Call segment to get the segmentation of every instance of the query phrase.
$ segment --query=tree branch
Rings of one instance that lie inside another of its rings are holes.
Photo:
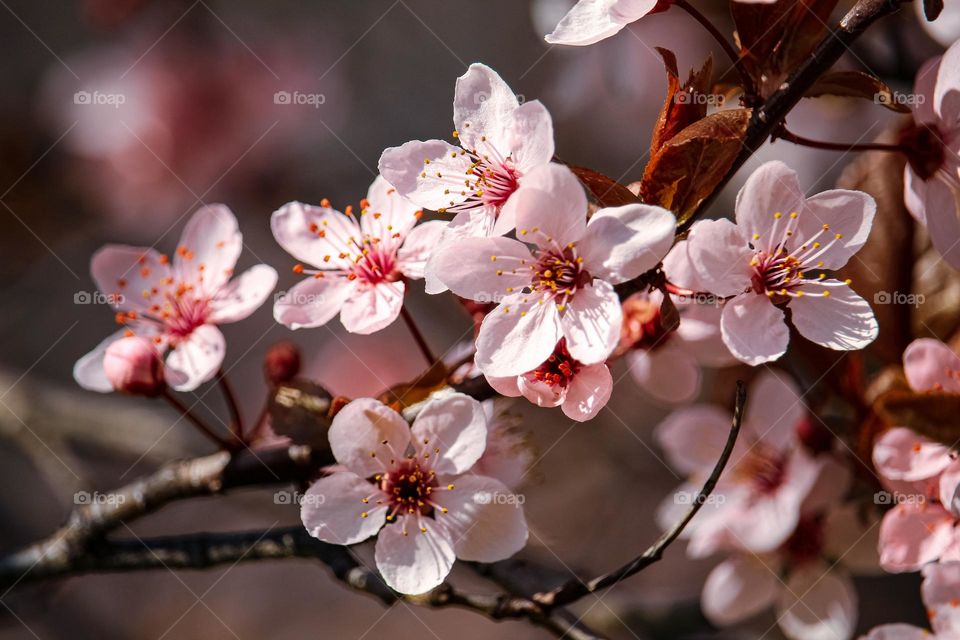
[[[880,18],[895,13],[906,0],[859,0],[844,17],[836,29],[826,36],[809,57],[762,105],[754,110],[741,152],[727,173],[710,196],[703,200],[695,213],[678,228],[678,234],[686,231],[702,212],[706,211],[737,172],[782,124],[788,114],[820,76],[832,67],[864,31]]]
[[[683,518],[679,521],[642,554],[619,569],[593,579],[585,583],[577,579],[572,579],[556,589],[534,595],[532,599],[546,607],[561,606],[571,603],[589,594],[612,586],[633,575],[662,558],[663,553],[679,536],[704,504],[716,485],[731,455],[739,433],[746,396],[746,392],[742,382],[738,380],[733,420],[726,444],[712,472],[695,498]]]

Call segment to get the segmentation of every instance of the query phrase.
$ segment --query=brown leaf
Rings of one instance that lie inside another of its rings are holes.
[[[691,71],[687,82],[681,85],[675,55],[667,49],[657,48],[663,60],[668,82],[666,98],[654,129],[650,147],[651,156],[655,154],[664,144],[683,129],[706,115],[708,101],[700,99],[690,99],[693,97],[706,96],[711,90],[713,70],[712,58],[708,58],[699,71]]]
[[[905,426],[920,434],[949,446],[954,446],[960,437],[960,395],[938,392],[915,393],[910,391],[893,390],[880,397],[875,404],[875,411],[891,426]]]
[[[324,388],[312,382],[301,379],[295,379],[274,388],[268,404],[268,411],[272,429],[277,435],[289,437],[295,444],[301,444],[324,448],[328,446],[327,433],[331,420],[332,397]]]
[[[414,381],[397,385],[383,392],[377,399],[399,411],[426,399],[435,391],[440,389],[447,385],[447,377],[449,372],[443,362],[437,362],[429,370]]]
[[[630,204],[642,203],[641,199],[626,186],[594,170],[573,165],[568,165],[591,195],[604,207],[612,207]]]
[[[821,76],[806,92],[804,96],[810,98],[820,97],[825,95],[862,98],[873,101],[893,111],[901,113],[909,113],[911,108],[898,102],[892,90],[881,80],[871,75],[858,71],[834,71]]]
[[[645,203],[658,205],[674,211],[680,225],[691,215],[702,200],[713,192],[730,168],[741,149],[741,143],[746,132],[751,113],[750,109],[733,109],[714,113],[687,127],[665,144],[648,162],[641,184],[641,197]]]

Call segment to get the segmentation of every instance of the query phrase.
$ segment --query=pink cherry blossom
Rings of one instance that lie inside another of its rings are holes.
[[[517,376],[536,369],[549,358],[562,337],[571,356],[587,366],[605,361],[619,340],[622,311],[613,285],[634,278],[658,264],[672,244],[676,218],[663,208],[638,204],[599,210],[586,222],[587,200],[579,181],[567,167],[551,163],[528,175],[528,184],[518,195],[517,240],[503,237],[467,238],[439,248],[431,259],[442,282],[456,294],[472,300],[500,303],[482,321],[477,341],[476,363],[487,376],[502,377]]]
[[[522,396],[539,406],[546,407],[560,406],[565,415],[575,421],[583,422],[592,419],[608,401],[613,388],[613,379],[605,363],[585,365],[572,357],[566,347],[565,340],[561,338],[552,354],[538,367],[519,376],[498,377],[487,376],[488,383],[500,394],[509,397]]]
[[[552,33],[548,34],[545,39],[548,43],[556,44],[580,46],[593,44],[614,35],[631,23],[651,14],[667,10],[672,5],[672,0],[580,0],[563,18]],[[768,4],[777,0],[736,0],[740,2]]]
[[[529,534],[519,499],[499,480],[475,474],[473,469],[484,452],[488,435],[487,418],[479,402],[463,394],[452,394],[426,403],[410,428],[401,415],[372,398],[354,400],[336,415],[329,431],[330,446],[340,467],[311,486],[303,498],[301,516],[308,533],[331,544],[353,545],[376,535],[375,562],[387,585],[401,593],[421,594],[441,584],[451,569],[455,558],[483,562],[502,560],[521,550]]]
[[[897,427],[886,432],[874,443],[873,456],[874,465],[895,505],[884,516],[880,531],[879,546],[881,567],[890,572],[914,572],[929,562],[960,560],[960,536],[957,529],[959,511],[956,500],[957,487],[960,482],[960,463],[949,447],[932,441],[904,427]]]
[[[514,228],[518,203],[516,195],[531,171],[550,162],[554,152],[553,128],[550,114],[538,100],[521,103],[500,76],[486,65],[475,63],[457,80],[454,101],[454,125],[459,147],[440,140],[414,141],[384,150],[379,163],[380,172],[400,193],[421,207],[455,215],[445,233],[444,243],[459,237],[502,235]],[[440,293],[445,289],[428,268],[426,286],[429,293]]]
[[[177,390],[188,391],[213,378],[224,360],[225,340],[217,325],[242,320],[258,308],[274,289],[278,275],[273,268],[260,263],[231,280],[242,246],[242,237],[233,214],[225,205],[213,205],[200,208],[186,225],[173,260],[151,248],[109,244],[96,252],[91,261],[92,276],[99,290],[118,311],[116,318],[123,328],[106,339],[75,364],[73,377],[86,389],[102,392],[112,391],[113,387],[104,370],[104,353],[111,344],[123,337],[135,335],[152,339],[160,353],[166,353],[165,373],[167,382]]]
[[[806,419],[806,412],[795,384],[788,377],[770,371],[763,371],[750,386],[740,434],[727,466],[711,498],[684,533],[691,540],[687,550],[692,556],[702,557],[723,549],[743,549],[757,553],[771,552],[784,543],[798,526],[805,503],[817,499],[818,483],[830,459],[829,455],[813,456],[800,443],[796,430]],[[661,505],[659,519],[666,526],[672,525],[689,502],[676,496],[692,496],[713,468],[726,442],[732,419],[730,412],[714,405],[700,404],[675,411],[656,428],[655,436],[671,466],[691,479]]]
[[[115,341],[105,351],[102,364],[105,376],[115,390],[135,395],[157,395],[165,386],[163,374],[163,362],[152,340],[137,336],[129,336]]]
[[[687,240],[676,244],[666,265],[667,275],[674,284],[727,297],[721,319],[721,334],[726,345],[736,357],[751,366],[778,359],[786,352],[790,335],[783,311],[789,307],[793,324],[801,335],[822,346],[837,350],[860,350],[875,339],[879,327],[869,304],[849,287],[850,282],[829,278],[824,270],[839,270],[861,248],[870,232],[876,207],[872,197],[859,191],[830,190],[805,199],[795,173],[778,160],[762,164],[748,179],[736,199],[736,223],[725,219],[698,221],[691,229]],[[686,263],[683,275],[693,273],[693,283],[674,278],[669,265]]]
[[[509,413],[509,408],[515,401],[511,399],[498,398],[482,402],[488,425],[488,433],[486,447],[483,454],[472,469],[472,473],[497,479],[512,489],[516,489],[527,476],[534,462],[534,450],[526,435],[519,429],[520,419],[518,415]]]
[[[426,259],[447,223],[435,221],[416,225],[421,213],[414,204],[402,197],[379,175],[370,187],[366,201],[362,203],[359,219],[325,206],[317,207],[296,202],[288,203],[274,213],[271,219],[272,231],[278,243],[290,254],[313,268],[298,265],[294,270],[311,276],[289,290],[274,305],[274,315],[277,321],[293,329],[322,326],[339,313],[342,324],[350,333],[372,334],[390,325],[398,316],[404,301],[405,279],[423,279]]]
[[[712,304],[676,302],[681,320],[676,331],[667,331],[660,322],[660,310],[664,295],[657,290],[647,293],[636,294],[623,303],[624,323],[624,334],[631,342],[620,346],[629,349],[624,355],[634,379],[644,391],[657,400],[668,404],[681,404],[693,400],[700,391],[702,377],[701,366],[722,367],[737,362],[723,343],[720,333],[720,308]]]
[[[960,568],[960,561],[927,565],[922,570],[924,578],[921,589],[921,594],[933,632],[907,624],[887,624],[875,628],[862,640],[954,640],[960,636]]]
[[[932,243],[939,253],[955,268],[960,268],[960,203],[960,155],[960,43],[954,43],[942,56],[928,61],[918,72],[915,84],[913,113],[915,125],[904,134],[903,142],[910,150],[908,157],[910,161],[905,169],[905,201],[908,208],[917,220],[927,226]]]
[[[922,338],[912,342],[903,353],[904,372],[910,387],[916,392],[937,391],[960,395],[960,356],[947,345],[935,339]]]

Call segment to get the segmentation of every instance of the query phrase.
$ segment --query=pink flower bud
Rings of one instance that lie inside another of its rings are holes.
[[[151,396],[159,394],[165,386],[163,375],[163,364],[158,351],[149,339],[133,336],[119,339],[108,347],[104,355],[103,368],[107,378],[115,390],[129,394]]]
[[[291,342],[281,342],[272,346],[265,357],[264,366],[265,375],[270,384],[278,385],[289,381],[299,374],[301,364],[300,353],[297,345]]]

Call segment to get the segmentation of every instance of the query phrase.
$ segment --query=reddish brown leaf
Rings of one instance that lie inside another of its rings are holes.
[[[424,400],[434,392],[447,384],[448,369],[441,361],[433,365],[427,372],[414,381],[397,385],[383,392],[378,398],[382,402],[392,407],[398,411]]]
[[[946,393],[930,392],[920,394],[909,391],[893,390],[881,396],[875,404],[875,411],[891,426],[905,426],[929,438],[953,447],[960,438],[960,396]]]
[[[665,144],[648,162],[641,184],[641,196],[644,202],[665,207],[673,211],[681,224],[690,216],[702,200],[712,193],[730,168],[741,149],[741,144],[749,122],[751,111],[747,109],[733,109],[714,113],[687,127]]]
[[[821,76],[807,91],[804,96],[810,98],[820,97],[825,95],[860,98],[871,100],[893,111],[909,114],[910,110],[908,106],[898,103],[892,90],[881,80],[871,75],[858,71],[834,71]]]
[[[604,207],[610,207],[641,203],[641,199],[624,185],[607,176],[588,168],[571,165],[567,165],[573,172],[597,202]]]
[[[277,435],[289,437],[295,444],[303,444],[322,448],[327,446],[327,433],[331,420],[332,397],[325,389],[314,383],[301,379],[294,379],[273,389],[268,406],[268,411],[273,431]]]
[[[712,58],[708,58],[699,71],[691,71],[686,83],[681,86],[675,55],[667,49],[657,48],[663,60],[668,82],[667,94],[651,139],[650,151],[651,157],[668,141],[683,129],[706,115],[707,101],[699,98],[707,96],[711,89],[713,70]]]

